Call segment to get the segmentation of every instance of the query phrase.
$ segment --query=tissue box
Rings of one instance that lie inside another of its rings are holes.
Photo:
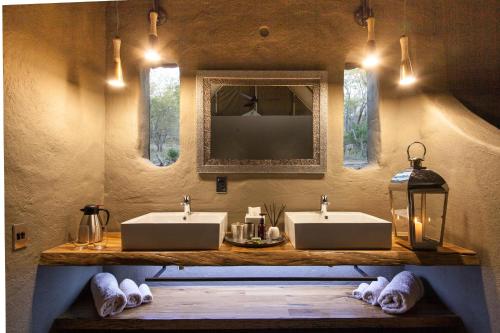
[[[245,223],[250,223],[259,224],[260,218],[260,216],[252,216],[248,214],[246,214],[245,217]],[[265,222],[265,215],[264,217],[264,224]]]

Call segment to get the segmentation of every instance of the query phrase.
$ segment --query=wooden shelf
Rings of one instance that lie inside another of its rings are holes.
[[[82,295],[68,311],[55,320],[53,328],[55,332],[129,330],[145,331],[150,330],[172,331],[197,330],[250,330],[266,332],[270,329],[293,330],[303,332],[309,329],[330,329],[363,332],[368,329],[385,332],[423,330],[427,332],[459,332],[462,327],[461,320],[436,299],[423,299],[411,310],[403,315],[392,315],[384,313],[380,308],[355,299],[350,296],[354,287],[337,285],[325,286],[312,285],[278,286],[255,285],[251,286],[163,286],[151,287],[154,298],[154,302],[132,309],[128,309],[113,317],[102,319],[97,314],[88,291]]]
[[[86,249],[78,250],[71,244],[64,244],[42,252],[40,260],[40,265],[73,265],[78,266],[101,265],[168,265],[191,266],[232,266],[253,265],[276,266],[324,266],[347,265],[389,266],[406,265],[480,265],[480,259],[474,251],[462,248],[448,243],[436,251],[412,251],[393,242],[392,250],[295,250],[289,242],[277,247],[254,249],[237,247],[224,243],[219,250],[197,251],[122,251],[120,233],[109,233],[108,248],[102,250]]]

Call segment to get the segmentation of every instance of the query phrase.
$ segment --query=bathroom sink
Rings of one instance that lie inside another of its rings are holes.
[[[140,216],[130,220],[126,221],[121,224],[122,245],[122,250],[201,250],[218,249],[223,241],[227,225],[227,213],[223,212],[195,212],[188,215],[181,212],[157,212]]]
[[[319,212],[285,212],[285,231],[293,246],[297,249],[322,249],[326,250],[341,249],[390,249],[392,240],[392,223],[370,215],[359,212],[329,212],[323,215]]]

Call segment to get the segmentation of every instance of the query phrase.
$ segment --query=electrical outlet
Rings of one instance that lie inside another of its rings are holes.
[[[217,177],[216,178],[216,193],[222,194],[227,193],[227,177],[225,176],[219,176]]]
[[[16,224],[12,226],[12,235],[13,237],[12,242],[13,246],[13,250],[19,250],[27,247],[28,239],[28,229],[25,223],[21,223],[23,224]]]

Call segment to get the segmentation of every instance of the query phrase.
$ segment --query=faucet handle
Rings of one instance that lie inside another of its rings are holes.
[[[325,194],[324,193],[321,197],[321,202],[322,204],[324,203],[328,203],[326,204],[330,203],[328,201],[328,196]]]
[[[184,195],[183,199],[183,203],[188,204],[186,203],[190,203],[191,200],[190,195]]]

